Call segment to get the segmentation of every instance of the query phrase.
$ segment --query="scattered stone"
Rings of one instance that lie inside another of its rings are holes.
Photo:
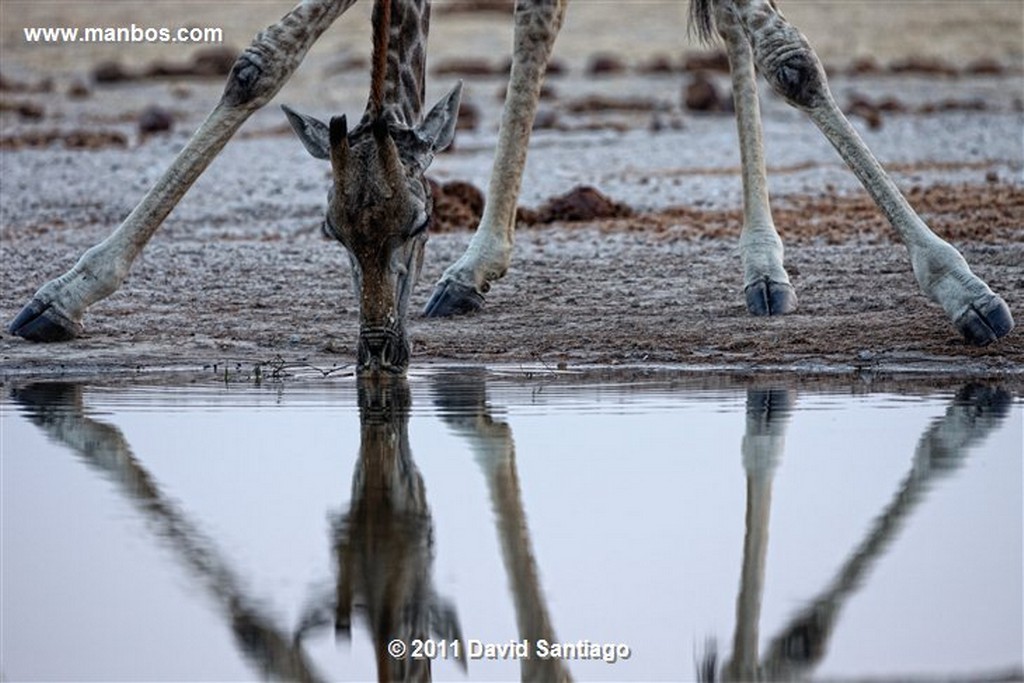
[[[433,198],[433,212],[430,230],[436,232],[475,230],[479,223],[483,213],[484,203],[484,194],[472,184],[462,181],[451,181],[441,184],[432,178],[428,178]]]
[[[514,8],[514,0],[442,0],[436,4],[435,11],[441,14],[474,13],[496,13],[504,15],[511,15]]]
[[[728,57],[724,51],[715,51],[713,52],[689,52],[684,55],[683,62],[683,67],[684,71],[698,72],[702,71],[709,72],[729,73],[729,67]]]
[[[889,66],[890,73],[928,75],[955,76],[960,72],[948,62],[941,59],[915,56],[892,62]]]
[[[670,74],[676,70],[671,58],[666,55],[656,55],[647,61],[637,66],[637,72],[642,74],[653,75]]]
[[[0,111],[10,111],[15,113],[21,118],[27,120],[38,120],[43,118],[45,113],[43,106],[35,102],[28,100],[10,102],[5,100],[0,102]]]
[[[882,69],[877,60],[871,56],[862,56],[857,58],[850,64],[846,70],[847,75],[868,75],[881,73]]]
[[[478,107],[470,102],[463,101],[458,111],[456,125],[456,130],[474,130],[479,126],[480,112]]]
[[[65,132],[57,131],[34,131],[13,135],[3,136],[0,140],[0,149],[15,150],[17,149],[47,147],[56,143],[61,143],[66,147],[72,149],[96,149],[106,147],[127,147],[128,141],[124,134],[117,131],[98,131],[74,130]]]
[[[615,55],[607,53],[598,53],[591,57],[586,67],[586,73],[592,75],[608,75],[621,73],[626,70],[626,66],[622,59]]]
[[[556,58],[550,59],[545,71],[546,77],[561,76],[569,72],[566,63]]]
[[[649,112],[661,108],[657,101],[645,98],[612,97],[597,95],[593,95],[569,101],[565,106],[567,111],[576,114],[615,111],[638,112]]]
[[[192,56],[192,69],[190,75],[200,77],[225,77],[229,75],[240,52],[234,48],[226,46],[212,46],[197,50]]]
[[[556,110],[548,108],[544,108],[538,110],[535,116],[533,124],[533,130],[549,130],[561,128],[561,118]]]
[[[685,86],[683,94],[683,105],[688,111],[715,113],[729,112],[733,109],[731,98],[726,98],[720,93],[718,88],[705,72],[699,71],[694,74],[689,83]]]
[[[451,75],[463,77],[483,77],[499,75],[505,75],[508,71],[484,59],[458,57],[441,61],[433,67],[432,72],[434,76],[446,76]]]
[[[69,99],[83,99],[87,98],[91,95],[91,91],[84,81],[80,79],[75,79],[69,85],[66,94]]]
[[[92,76],[95,83],[114,83],[135,80],[141,78],[191,77],[196,78],[223,78],[229,74],[239,53],[236,49],[225,46],[215,46],[196,50],[188,62],[172,62],[157,60],[137,71],[130,71],[118,62],[112,61],[102,62],[94,67]]]
[[[517,212],[517,220],[526,224],[544,224],[559,221],[569,222],[588,221],[606,218],[620,218],[632,216],[634,212],[629,206],[612,200],[592,186],[578,186],[564,194],[547,200],[538,209],[532,210],[520,208]]]
[[[54,88],[54,83],[52,78],[45,78],[35,83],[31,83],[15,80],[0,73],[0,91],[28,93],[43,93],[52,92]]]
[[[648,128],[650,132],[656,133],[669,130],[678,131],[685,129],[685,121],[679,113],[668,111],[655,111],[652,115]]]
[[[880,108],[874,103],[866,97],[854,94],[850,96],[850,99],[845,111],[848,116],[857,116],[863,119],[871,130],[877,130],[881,128],[883,124]]]
[[[92,77],[93,81],[97,83],[114,83],[132,80],[136,77],[127,71],[120,63],[112,61],[105,61],[98,64],[93,68]]]
[[[190,61],[182,63],[157,60],[142,70],[142,76],[151,78],[174,77],[221,78],[229,74],[238,56],[238,51],[232,48],[224,46],[216,46],[200,49],[194,52]]]
[[[1007,71],[1006,66],[992,58],[980,58],[970,63],[965,67],[964,72],[970,75],[1004,75]]]
[[[166,132],[172,130],[174,122],[174,117],[172,113],[165,108],[158,105],[150,105],[143,110],[139,115],[138,120],[138,128],[141,136],[145,137],[152,134]]]
[[[961,100],[953,99],[947,99],[936,102],[925,104],[918,108],[918,113],[927,114],[939,112],[962,111],[983,111],[987,109],[988,105],[984,100],[978,99]]]

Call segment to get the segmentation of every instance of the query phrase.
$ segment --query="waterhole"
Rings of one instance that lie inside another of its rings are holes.
[[[401,383],[361,386],[351,379],[310,382],[168,386],[39,383],[7,387],[2,402],[3,680],[363,680],[431,674],[437,680],[683,680],[735,678],[904,679],[910,676],[1014,679],[1022,674],[1022,402],[995,384],[967,384],[942,390],[738,380],[567,379],[457,370],[430,372]]]

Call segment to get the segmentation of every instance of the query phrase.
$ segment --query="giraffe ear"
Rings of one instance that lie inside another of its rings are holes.
[[[416,129],[418,135],[429,147],[434,152],[443,150],[449,146],[454,138],[455,131],[462,90],[462,84],[460,80],[430,111]]]
[[[320,159],[330,159],[330,132],[328,126],[316,118],[297,112],[282,104],[281,107],[306,150],[314,157]]]

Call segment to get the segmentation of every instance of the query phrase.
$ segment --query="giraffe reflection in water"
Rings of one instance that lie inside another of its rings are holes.
[[[353,478],[350,510],[334,520],[332,538],[337,575],[334,594],[315,600],[307,611],[297,634],[297,642],[317,628],[333,624],[336,634],[350,639],[353,609],[364,616],[373,644],[380,681],[422,681],[431,679],[431,658],[407,656],[394,657],[387,647],[396,638],[411,649],[413,643],[431,639],[463,643],[457,612],[451,602],[440,597],[433,586],[433,525],[422,477],[414,462],[408,436],[408,423],[411,401],[408,383],[401,377],[376,376],[360,378],[358,387],[361,433],[359,456]]]
[[[336,517],[331,534],[337,577],[331,593],[313,598],[294,632],[281,625],[246,592],[240,575],[180,504],[168,498],[136,457],[118,428],[89,416],[83,404],[81,385],[40,383],[11,391],[29,420],[117,485],[117,490],[136,507],[218,609],[244,658],[264,676],[297,681],[327,680],[309,660],[302,641],[319,628],[332,626],[339,635],[350,636],[353,612],[363,617],[374,645],[380,680],[430,680],[429,660],[392,658],[385,648],[392,638],[462,640],[457,611],[433,586],[433,525],[422,477],[413,460],[407,430],[411,400],[404,378],[361,379],[359,386],[361,441],[348,512]],[[793,680],[806,677],[824,657],[841,610],[862,584],[936,480],[959,469],[971,447],[993,432],[1010,410],[1011,396],[1003,390],[970,384],[959,391],[943,415],[926,427],[911,458],[909,470],[890,501],[823,590],[813,598],[770,640],[765,655],[759,653],[759,627],[774,473],[784,452],[785,432],[796,396],[788,389],[748,390],[742,454],[747,486],[746,529],[732,653],[721,663],[713,642],[697,663],[697,677],[703,680]],[[434,400],[447,426],[466,441],[484,475],[489,490],[520,639],[558,641],[542,588],[522,502],[511,427],[496,418],[487,398],[485,373],[438,374],[433,384]],[[570,672],[559,659],[520,659],[522,680],[570,680]],[[1016,672],[975,672],[977,680],[1007,680],[1022,673]]]
[[[134,453],[118,427],[90,417],[84,405],[82,385],[63,383],[39,383],[12,391],[13,399],[23,407],[28,418],[54,440],[68,447],[73,453],[116,485],[117,491],[132,504],[156,536],[163,541],[216,608],[233,635],[239,650],[250,666],[265,676],[294,681],[323,681],[329,678],[320,674],[289,632],[247,594],[242,578],[212,540],[176,501],[167,496]]]
[[[906,475],[887,506],[878,515],[860,543],[855,546],[825,589],[808,601],[768,644],[766,655],[759,657],[759,622],[764,583],[773,477],[784,450],[786,428],[796,396],[788,389],[750,389],[747,394],[746,425],[741,447],[747,487],[744,549],[732,654],[719,668],[716,647],[712,641],[698,668],[701,681],[767,681],[804,679],[824,657],[840,611],[865,580],[871,567],[880,559],[936,480],[957,470],[964,463],[970,447],[991,434],[1009,412],[1012,397],[1005,391],[980,385],[966,385],[957,394],[943,416],[935,420],[922,432]],[[972,680],[1012,680],[1020,671],[967,676]]]

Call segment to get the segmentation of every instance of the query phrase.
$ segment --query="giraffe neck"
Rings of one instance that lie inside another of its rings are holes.
[[[430,0],[390,0],[390,25],[388,30],[386,68],[384,73],[383,92],[380,112],[392,120],[411,127],[421,120],[424,104],[426,65],[426,51],[429,28]],[[366,113],[371,114],[374,108],[372,98]]]

